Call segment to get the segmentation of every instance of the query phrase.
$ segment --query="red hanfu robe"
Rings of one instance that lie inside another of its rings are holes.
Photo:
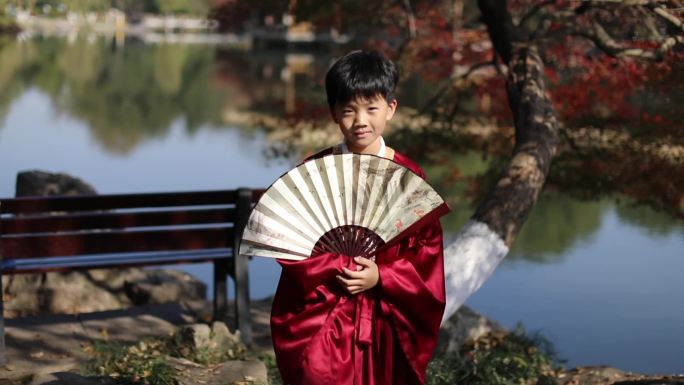
[[[356,270],[352,257],[333,253],[321,254],[302,261],[279,260],[282,271],[272,308],[271,327],[273,343],[280,372],[285,385],[379,385],[424,384],[425,371],[436,343],[445,302],[442,229],[436,218],[375,256],[380,278],[377,287],[353,296],[345,292],[335,278],[345,267]],[[396,152],[393,160],[424,178],[422,171],[413,161]],[[312,156],[316,158],[329,154],[333,151],[329,149]]]

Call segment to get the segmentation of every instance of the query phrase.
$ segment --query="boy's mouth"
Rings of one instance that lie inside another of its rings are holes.
[[[364,130],[362,131],[357,131],[353,132],[353,135],[358,138],[362,138],[367,136],[372,132],[370,131]]]

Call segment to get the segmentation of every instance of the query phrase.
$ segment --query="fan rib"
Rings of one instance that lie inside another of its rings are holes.
[[[389,174],[388,172],[389,178],[385,185],[385,192],[382,197],[381,203],[378,205],[379,207],[373,215],[373,217],[369,225],[369,228],[379,234],[379,235],[384,241],[388,241],[378,229],[380,220],[386,216],[389,211],[391,202],[394,198],[398,191],[397,187],[406,169],[396,167]]]
[[[286,200],[297,213],[309,226],[317,236],[324,233],[324,231],[319,223],[312,216],[309,210],[301,204],[301,194],[298,191],[294,192],[291,190],[289,185],[285,181],[286,177],[284,177],[273,184],[272,188]],[[288,182],[292,183],[292,181],[288,179]],[[294,194],[300,195],[300,197],[298,197]]]
[[[265,214],[272,213],[271,217],[276,218],[282,223],[290,228],[306,239],[315,243],[317,239],[312,239],[311,234],[311,229],[306,222],[302,222],[298,217],[292,214],[293,211],[290,205],[285,201],[280,202],[275,200],[270,196],[264,196],[255,209],[261,211]],[[275,190],[273,195],[278,194]],[[301,231],[306,229],[310,231]]]
[[[351,154],[347,154],[342,156],[342,171],[344,180],[345,202],[345,225],[351,225],[352,220],[353,216],[353,187],[352,178],[354,173],[353,166],[353,159]]]
[[[248,240],[245,243],[246,247],[257,246],[265,249],[266,250],[289,254],[295,256],[299,258],[306,258],[310,255],[296,252],[292,250],[280,248],[273,245],[266,245],[252,242]]]
[[[240,249],[240,254],[245,255],[274,258],[292,260],[304,260],[309,256],[302,256],[288,252],[277,251],[267,247],[266,245],[253,245],[245,244],[243,248],[242,245]]]
[[[353,156],[350,154],[341,155],[343,185],[344,187],[344,201],[345,205],[344,210],[345,225],[351,225],[353,214],[353,207],[352,203],[353,195],[352,178],[354,173],[353,168]],[[352,233],[347,231],[346,244],[347,250],[350,250],[352,245]]]
[[[285,175],[282,179],[288,188],[288,191],[293,192],[294,198],[307,213],[302,213],[303,217],[310,218],[317,224],[321,231],[319,236],[331,229],[325,225],[321,220],[322,214],[311,196],[311,191],[308,190],[307,185],[303,180],[298,168]]]
[[[362,227],[371,228],[370,225],[374,215],[380,205],[382,197],[381,191],[382,191],[386,176],[388,175],[388,167],[390,163],[390,160],[383,158],[378,158],[371,161],[369,168],[369,173],[370,177],[367,184],[369,186],[370,194],[368,208],[366,213],[362,222]]]
[[[373,157],[366,160],[367,165],[364,184],[365,206],[363,211],[363,215],[361,216],[359,225],[366,228],[369,220],[368,214],[373,208],[373,200],[377,194],[374,188],[377,176],[378,161],[380,158]]]
[[[261,231],[259,227],[256,228],[249,226],[245,229],[251,233],[260,236],[267,237],[273,240],[279,240],[282,242],[291,242],[294,247],[298,247],[305,248],[308,252],[315,243],[315,241],[309,241],[302,237],[291,229],[290,227],[282,224],[273,218],[266,215],[261,212],[257,212],[259,220],[260,226],[269,230],[268,232]],[[247,239],[258,242],[262,241],[258,238],[250,238]],[[267,244],[269,242],[261,242]]]
[[[368,161],[360,161],[359,166],[359,171],[357,176],[356,185],[356,200],[354,218],[353,225],[359,225],[362,221],[362,216],[366,209],[367,200],[366,189],[366,182],[368,166]]]
[[[243,241],[244,241],[267,248],[275,248],[285,250],[297,254],[307,255],[311,247],[301,247],[288,240],[285,240],[267,235],[263,234],[256,234],[251,230],[245,227]]]
[[[331,229],[340,226],[337,222],[330,203],[330,199],[328,195],[328,189],[326,188],[321,175],[326,173],[325,165],[321,159],[317,159],[311,162],[308,162],[303,165],[306,169],[309,177],[308,179],[311,183],[311,185],[316,194],[313,194],[316,199],[316,201],[322,209],[326,216],[327,221]]]
[[[397,199],[392,202],[388,214],[383,219],[377,227],[388,231],[386,239],[391,239],[403,230],[406,225],[412,222],[410,219],[410,215],[415,213],[406,210],[409,205],[409,199],[413,194],[419,184],[424,182],[421,178],[413,174],[406,173],[402,179],[402,186],[404,186],[400,194],[397,195]],[[401,215],[403,213],[406,215]]]
[[[344,192],[340,188],[340,182],[339,164],[335,162],[335,158],[329,157],[324,157],[323,161],[325,165],[326,175],[328,182],[326,186],[328,189],[328,195],[338,226],[341,226],[345,224],[343,211],[342,208],[342,202],[344,198]]]
[[[298,167],[291,173],[293,180],[303,187],[299,190],[301,191],[308,207],[312,209],[315,215],[314,217],[321,223],[323,228],[326,232],[333,228],[332,224],[328,221],[328,217],[324,212],[316,188],[313,183],[311,172],[307,168],[308,162]]]

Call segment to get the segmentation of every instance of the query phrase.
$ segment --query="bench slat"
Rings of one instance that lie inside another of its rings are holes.
[[[107,210],[121,208],[163,207],[180,206],[219,205],[234,202],[236,198],[236,190],[218,190],[214,191],[183,192],[161,193],[123,194],[81,196],[25,197],[2,200],[0,206],[0,214],[12,213],[17,214],[26,214],[59,211],[74,211]]]
[[[76,214],[61,214],[5,218],[1,219],[0,229],[3,235],[13,234],[82,230],[95,229],[118,229],[138,227],[184,225],[203,224],[213,224],[233,222],[235,213],[235,208],[216,208],[212,209],[202,209],[142,212],[130,213],[105,212]]]
[[[4,260],[42,257],[120,252],[128,252],[166,250],[188,250],[210,248],[222,248],[231,246],[234,234],[233,227],[217,227],[181,230],[123,231],[76,233],[2,237],[2,256]]]
[[[134,266],[179,263],[186,263],[207,262],[217,259],[232,259],[233,248],[218,248],[216,249],[205,249],[185,251],[152,252],[132,253],[115,253],[91,255],[48,258],[22,259],[2,261],[1,267],[3,273],[28,273],[50,271],[70,271],[76,269],[83,269],[117,267],[130,267]]]

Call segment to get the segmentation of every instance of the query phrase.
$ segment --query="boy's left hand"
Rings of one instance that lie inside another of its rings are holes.
[[[378,268],[374,261],[361,257],[355,257],[354,260],[359,266],[357,266],[357,271],[353,271],[343,267],[343,272],[344,276],[340,275],[336,276],[338,281],[347,292],[353,295],[370,289],[376,286],[379,280],[379,275]]]

